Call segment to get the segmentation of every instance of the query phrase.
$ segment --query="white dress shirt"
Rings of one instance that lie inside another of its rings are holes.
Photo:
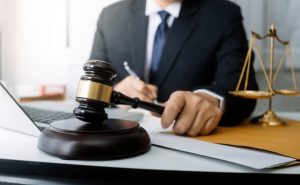
[[[148,16],[149,20],[148,25],[147,42],[146,51],[146,60],[144,72],[144,76],[146,80],[149,80],[149,75],[152,57],[152,54],[154,42],[156,31],[158,27],[161,22],[161,18],[158,14],[158,12],[163,10],[169,13],[170,15],[167,23],[170,29],[175,19],[179,17],[180,12],[182,5],[183,4],[179,1],[171,4],[165,8],[161,8],[154,0],[147,0],[146,3],[145,15]],[[216,98],[220,101],[220,107],[222,111],[224,108],[224,98],[221,96],[213,92],[209,91],[205,89],[200,89],[193,92],[198,92],[205,93]]]
[[[175,19],[179,17],[179,15],[181,8],[181,2],[177,2],[173,3],[164,9],[159,6],[154,0],[147,0],[146,3],[145,15],[149,17],[148,29],[147,38],[146,60],[144,74],[145,79],[149,80],[149,75],[152,57],[152,54],[154,42],[156,31],[158,27],[161,22],[161,18],[158,14],[158,12],[164,10],[170,14],[169,18],[167,23],[169,28],[171,27]]]

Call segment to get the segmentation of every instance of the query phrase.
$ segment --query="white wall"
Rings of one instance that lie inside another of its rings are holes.
[[[70,5],[70,35],[69,58],[69,64],[67,72],[67,77],[66,81],[68,85],[68,94],[71,98],[75,97],[76,90],[78,81],[80,77],[83,73],[82,67],[84,63],[88,60],[90,53],[96,27],[97,20],[103,7],[120,0],[70,0],[71,4]]]
[[[2,72],[2,76],[11,86],[15,86],[19,84],[28,84],[32,85],[39,84],[69,84],[68,92],[74,92],[81,73],[83,75],[82,66],[88,59],[96,26],[97,19],[103,7],[118,0],[0,0],[6,3],[5,7],[5,22],[3,32],[3,41]]]
[[[0,79],[1,81],[2,73],[2,61],[1,63],[2,59],[2,37],[3,39],[2,35],[2,32],[4,19],[5,11],[5,0],[0,0]]]
[[[14,72],[13,76],[10,76],[11,80],[16,84],[21,84],[28,83],[32,84],[47,83],[65,83],[65,79],[63,78],[63,74],[66,70],[67,62],[64,61],[66,50],[64,42],[65,40],[65,27],[66,22],[65,15],[66,4],[65,1],[59,0],[53,0],[49,1],[45,0],[19,0],[10,3],[11,7],[13,19],[10,26],[11,30],[8,34],[8,38],[13,40],[12,46],[10,47],[12,55],[7,55],[7,62],[14,68],[13,72]],[[9,39],[8,42],[12,42]]]

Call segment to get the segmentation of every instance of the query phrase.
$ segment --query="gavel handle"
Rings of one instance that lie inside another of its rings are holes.
[[[162,114],[164,110],[164,107],[156,104],[143,101],[142,101],[138,98],[131,98],[119,92],[114,91],[112,92],[111,103],[118,104],[130,105],[131,106],[134,108],[140,108],[153,112],[160,114]]]

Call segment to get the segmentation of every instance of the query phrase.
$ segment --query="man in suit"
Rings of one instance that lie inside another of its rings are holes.
[[[251,113],[255,106],[255,100],[247,100],[231,96],[228,92],[235,89],[244,61],[248,47],[247,41],[242,23],[242,17],[238,6],[224,0],[124,0],[108,7],[103,10],[99,19],[93,45],[90,59],[104,60],[113,64],[119,74],[114,89],[132,97],[138,97],[146,101],[151,101],[156,98],[161,102],[165,102],[165,109],[160,121],[163,127],[173,126],[175,133],[193,136],[210,134],[218,125],[234,125],[246,119]],[[129,76],[123,65],[123,61],[128,61],[129,65],[138,75],[139,79]],[[253,68],[251,66],[248,87],[252,89],[257,89]]]

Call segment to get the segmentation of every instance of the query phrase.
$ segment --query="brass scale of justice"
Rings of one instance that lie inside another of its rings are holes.
[[[291,49],[288,41],[284,41],[279,38],[276,31],[274,24],[271,24],[268,34],[262,36],[252,31],[252,36],[250,42],[249,47],[242,70],[240,76],[238,83],[236,87],[235,91],[230,91],[229,93],[235,96],[243,98],[254,99],[269,99],[269,108],[264,114],[252,119],[251,122],[257,124],[264,126],[280,126],[288,124],[284,120],[277,116],[275,112],[272,109],[272,99],[274,95],[296,96],[300,96],[300,91],[298,91],[295,73],[294,67],[292,61],[291,53]],[[248,85],[249,73],[253,48],[258,57],[258,60],[262,69],[265,78],[267,83],[268,89],[264,91],[260,90],[256,91],[247,89]],[[291,89],[282,89],[274,90],[274,84],[276,81],[280,70],[283,64],[286,60],[286,57],[290,67],[291,72],[291,76],[293,84]],[[268,74],[264,64],[261,56],[260,51],[256,44],[256,40],[263,40],[268,38],[270,39],[270,45],[269,68],[269,74]],[[279,62],[275,68],[274,65],[274,55],[275,41],[283,45],[283,51]],[[244,78],[244,87],[242,90],[241,86]]]

